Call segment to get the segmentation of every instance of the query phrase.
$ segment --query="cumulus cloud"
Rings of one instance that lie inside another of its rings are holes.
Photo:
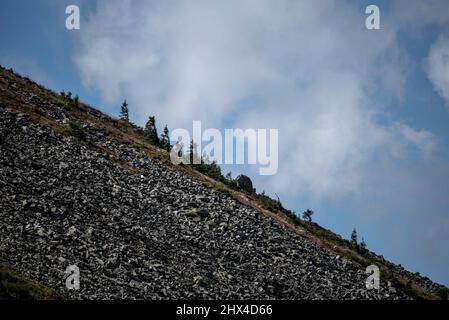
[[[427,61],[427,70],[428,76],[432,83],[435,89],[441,96],[445,101],[448,108],[449,108],[449,37],[445,36],[440,36],[436,42],[431,47]]]
[[[148,114],[157,114],[162,123],[189,128],[192,119],[203,120],[208,126],[223,127],[281,128],[282,141],[280,158],[283,162],[284,174],[294,181],[301,181],[299,189],[289,187],[290,180],[284,181],[287,190],[294,192],[307,191],[319,194],[349,192],[359,189],[360,172],[374,151],[384,148],[391,153],[401,148],[400,132],[376,123],[376,109],[368,93],[380,84],[391,95],[401,94],[405,78],[406,56],[396,44],[394,29],[371,33],[364,28],[364,12],[337,1],[249,1],[178,1],[171,4],[133,1],[100,3],[96,14],[89,24],[85,25],[77,61],[85,84],[99,89],[105,100],[117,102],[125,95],[134,107],[134,120],[142,124]]]
[[[435,135],[430,132],[426,130],[415,130],[409,127],[403,125],[399,125],[398,128],[399,132],[402,134],[406,141],[417,147],[424,155],[433,155],[437,148],[437,139]]]
[[[375,32],[364,29],[364,12],[349,4],[334,0],[310,1],[232,1],[178,1],[174,2],[118,1],[99,2],[97,10],[90,21],[84,24],[76,59],[84,83],[99,90],[105,100],[117,104],[125,97],[131,102],[133,120],[142,125],[149,114],[156,114],[160,122],[175,127],[191,128],[191,120],[203,120],[203,127],[280,128],[280,169],[278,175],[270,178],[270,183],[277,186],[277,191],[292,194],[307,193],[317,197],[338,197],[359,194],[372,171],[385,172],[397,161],[416,156],[416,151],[429,158],[438,148],[437,139],[428,131],[415,129],[403,122],[379,122],[378,114],[389,113],[378,104],[374,92],[383,92],[383,96],[402,97],[407,74],[408,56],[398,45],[396,32],[400,27],[391,25]],[[443,91],[449,87],[444,85],[444,54],[446,41],[442,39],[431,50],[429,72]],[[429,13],[433,10],[415,10],[418,4],[413,2],[402,15],[407,18],[416,13]],[[267,180],[260,179],[262,186]]]

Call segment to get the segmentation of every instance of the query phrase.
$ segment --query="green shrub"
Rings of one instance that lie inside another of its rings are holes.
[[[265,209],[275,212],[282,213],[289,217],[291,219],[295,221],[296,220],[300,218],[292,211],[288,209],[284,208],[279,198],[275,200],[265,194],[264,190],[263,192],[259,194],[255,193],[252,195],[253,199],[257,201],[260,206]]]
[[[76,96],[73,98],[72,99],[72,94],[71,92],[65,93],[65,91],[62,91],[60,94],[61,99],[57,102],[57,104],[58,106],[68,110],[79,107],[79,98],[80,97]]]
[[[72,120],[69,120],[65,125],[65,130],[66,134],[74,137],[80,140],[85,141],[86,139],[86,134],[84,129],[81,124],[76,121]]]
[[[440,298],[440,299],[445,301],[448,300],[449,290],[449,289],[445,287],[438,290],[437,294]]]

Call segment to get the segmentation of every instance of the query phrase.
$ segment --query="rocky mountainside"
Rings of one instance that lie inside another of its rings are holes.
[[[170,298],[207,299],[404,299],[417,297],[411,291],[398,287],[393,290],[381,276],[381,289],[367,290],[365,284],[367,276],[363,267],[313,238],[307,231],[291,226],[256,206],[245,203],[233,194],[211,186],[211,181],[187,168],[175,167],[163,158],[163,152],[144,142],[136,128],[112,118],[82,103],[77,106],[67,105],[59,95],[2,68],[0,74],[0,262],[71,299],[166,299]],[[413,280],[413,288],[430,296],[442,287],[421,276],[413,275],[390,263],[395,275]],[[69,264],[80,268],[80,290],[66,290],[64,275]]]

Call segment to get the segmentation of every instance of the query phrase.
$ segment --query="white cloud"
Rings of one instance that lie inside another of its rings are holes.
[[[403,123],[379,123],[377,115],[388,111],[375,104],[372,93],[379,89],[385,94],[401,98],[403,96],[408,62],[407,54],[396,44],[396,28],[383,28],[379,31],[367,31],[364,26],[365,13],[355,6],[335,0],[311,1],[232,1],[178,1],[174,2],[122,1],[100,2],[97,12],[83,28],[80,50],[77,56],[77,62],[85,84],[97,88],[106,100],[119,104],[125,96],[130,102],[134,120],[142,125],[149,114],[156,114],[161,124],[168,123],[170,127],[190,128],[192,120],[203,120],[203,127],[279,128],[281,141],[280,150],[280,172],[269,182],[279,187],[277,191],[294,194],[308,193],[318,197],[345,196],[361,192],[361,186],[374,169],[384,171],[373,159],[382,158],[382,166],[408,155],[408,146],[413,143],[423,154],[430,155],[436,148],[435,138],[427,131],[417,131]]]
[[[281,128],[285,145],[293,146],[299,152],[280,154],[286,163],[283,167],[294,171],[309,191],[317,193],[357,189],[357,171],[352,172],[346,188],[342,187],[341,178],[360,164],[384,139],[385,129],[375,123],[366,89],[382,79],[388,88],[388,78],[397,80],[391,90],[400,91],[397,86],[404,73],[400,52],[395,44],[395,35],[392,31],[369,32],[364,28],[363,13],[337,1],[308,2],[304,1],[196,1],[154,5],[147,2],[111,2],[101,4],[91,24],[85,25],[80,51],[77,60],[85,85],[97,87],[106,100],[118,102],[125,95],[134,107],[136,120],[142,124],[148,114],[157,114],[162,123],[187,127],[192,119],[200,119],[214,127],[248,125],[255,127]],[[382,56],[382,67],[389,71],[385,78],[378,73],[377,59]],[[232,116],[231,123],[222,121]]]
[[[402,124],[398,126],[398,130],[402,134],[406,141],[417,147],[424,155],[432,155],[437,149],[437,140],[436,136],[429,132],[430,131],[422,130],[418,131],[406,126]]]
[[[432,83],[435,89],[441,96],[445,101],[449,109],[449,37],[445,36],[440,36],[436,42],[432,46],[430,50],[429,55],[427,59],[427,70],[428,76]]]

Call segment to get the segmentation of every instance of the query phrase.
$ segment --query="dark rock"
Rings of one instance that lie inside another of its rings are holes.
[[[248,176],[244,175],[240,175],[235,178],[235,180],[236,184],[239,189],[247,193],[253,193],[256,191],[253,187],[252,181],[251,180]]]

